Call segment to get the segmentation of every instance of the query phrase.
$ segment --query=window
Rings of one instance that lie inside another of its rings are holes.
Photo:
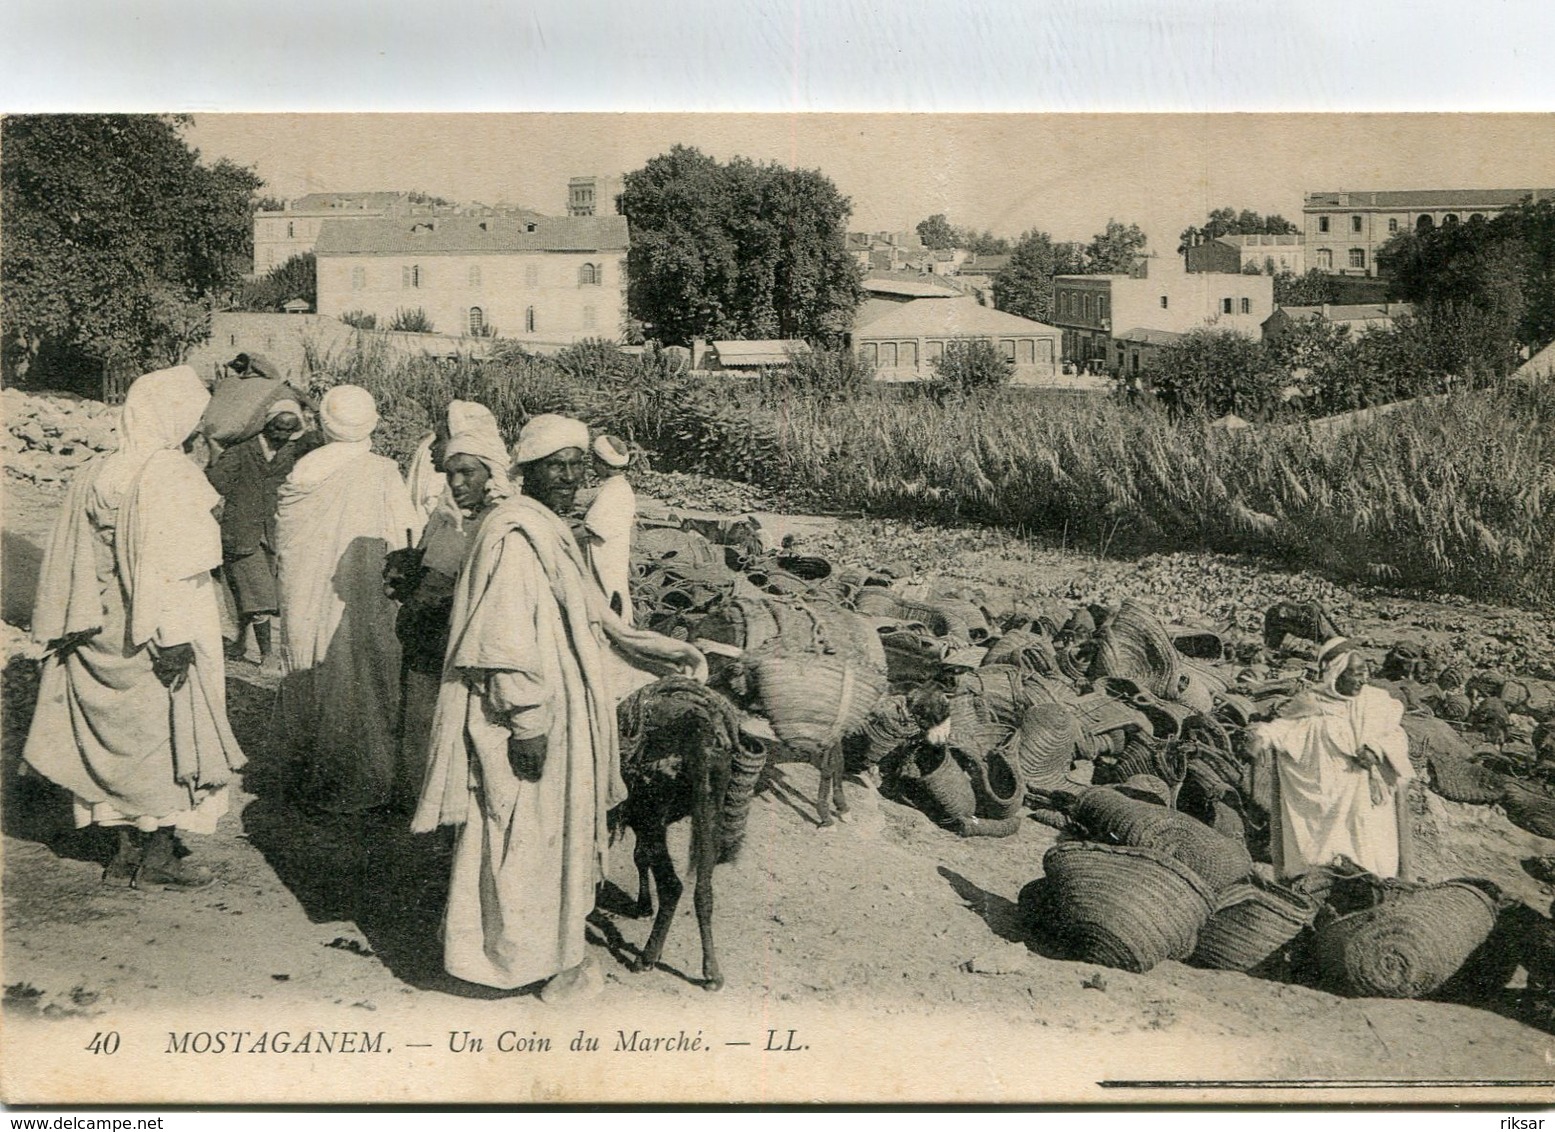
[[[1456,226],[1459,222],[1459,218],[1457,214],[1449,213],[1443,216],[1442,223],[1443,227]]]
[[[472,336],[479,336],[483,332],[485,324],[483,310],[479,307],[471,307],[469,311],[468,320],[469,331]]]
[[[1093,316],[1093,296],[1089,294],[1085,294],[1083,301],[1083,319],[1088,322],[1092,320]]]
[[[861,357],[868,363],[872,365],[878,365],[878,349],[877,344],[871,342],[863,345],[861,349]]]
[[[1327,248],[1320,248],[1317,253],[1318,269],[1327,271],[1332,269],[1332,250]]]
[[[525,331],[528,333],[534,333],[536,328],[536,314],[534,306],[528,306],[525,312]]]
[[[1017,344],[1017,355],[1016,360],[1018,365],[1033,365],[1035,360],[1035,342],[1031,339],[1020,339]]]
[[[1233,302],[1231,298],[1227,297],[1221,299],[1221,313],[1228,315],[1233,313]]]
[[[1016,345],[1014,340],[1000,340],[999,345],[1000,351],[1005,359],[1013,363],[1016,358]]]
[[[1399,229],[1399,222],[1396,216],[1388,219],[1388,231],[1391,233],[1396,233]]]
[[[425,273],[420,265],[411,265],[402,267],[402,288],[419,288],[425,285],[426,281]]]
[[[941,360],[943,356],[945,347],[944,341],[931,340],[926,343],[926,357],[928,362],[932,364]]]
[[[1353,248],[1349,250],[1348,257],[1349,267],[1357,269],[1364,269],[1366,265],[1366,254],[1364,248]]]
[[[597,285],[600,281],[596,267],[592,264],[585,263],[579,270],[579,278],[578,280],[580,285]]]
[[[1168,309],[1169,305],[1169,297],[1166,295],[1161,295],[1159,299],[1160,309]]]
[[[899,360],[902,367],[916,369],[919,364],[918,342],[914,341],[899,343]]]
[[[1320,216],[1318,219],[1318,230],[1322,233],[1328,233],[1330,230],[1330,218],[1326,216]]]
[[[525,287],[535,287],[538,285],[539,277],[538,265],[533,263],[525,265],[524,280]]]
[[[290,239],[294,238],[295,234],[294,227],[294,223],[289,221],[287,224],[287,238]]]
[[[1110,313],[1110,299],[1106,296],[1098,296],[1098,311],[1099,319],[1104,322],[1108,320]]]
[[[1249,297],[1243,297],[1240,301],[1240,309],[1242,314],[1246,315],[1251,313],[1251,302]]]
[[[468,285],[473,288],[477,288],[481,286],[481,269],[479,265],[471,265],[468,270]]]
[[[897,344],[893,342],[884,342],[879,344],[880,364],[883,368],[895,368],[898,364]]]
[[[1363,231],[1363,218],[1359,215],[1353,215],[1351,218],[1351,231],[1354,233],[1359,233]]]
[[[585,306],[583,309],[583,325],[584,329],[592,330],[596,328],[597,320],[597,314],[595,306]]]
[[[365,268],[361,266],[354,266],[351,272],[351,286],[353,290],[360,290],[365,288]]]

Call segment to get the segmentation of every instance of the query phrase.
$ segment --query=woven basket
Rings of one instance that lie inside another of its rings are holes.
[[[884,757],[918,734],[920,728],[908,709],[905,695],[883,696],[867,715],[861,733],[867,743],[865,758],[871,765],[879,763]]]
[[[1193,818],[1154,804],[1130,798],[1106,786],[1085,789],[1070,812],[1070,819],[1097,841],[1154,849],[1174,857],[1195,872],[1212,891],[1217,892],[1252,873],[1252,861],[1244,845],[1220,834]]]
[[[865,621],[873,626],[880,641],[885,658],[888,678],[893,690],[905,690],[940,676],[948,646],[945,640],[932,636],[924,626],[892,620],[866,617]]]
[[[1000,820],[1014,817],[1020,811],[1025,795],[1025,783],[1018,760],[1013,754],[996,746],[979,759],[969,761],[969,774],[977,801],[976,814],[978,818]]]
[[[1506,791],[1501,801],[1507,817],[1521,828],[1545,838],[1555,839],[1555,797],[1517,781],[1508,779],[1505,783]]]
[[[1074,958],[1142,974],[1166,959],[1185,959],[1194,952],[1198,932],[1208,919],[1214,897],[1192,870],[1170,856],[1145,848],[1066,842],[1053,846],[1044,857],[1046,888],[1042,901],[1047,926]]]
[[[1141,604],[1132,598],[1124,600],[1118,611],[1097,630],[1095,650],[1092,654],[1088,675],[1093,681],[1109,675],[1131,679],[1158,697],[1174,698],[1179,690],[1180,658],[1172,644],[1164,625]]]
[[[1287,635],[1299,637],[1319,644],[1341,634],[1322,606],[1315,602],[1300,603],[1284,601],[1273,604],[1264,613],[1263,639],[1267,649],[1278,649]]]
[[[1206,661],[1220,661],[1225,654],[1224,643],[1219,633],[1209,629],[1179,625],[1169,625],[1166,630],[1175,649],[1181,656]]]
[[[796,752],[812,758],[834,748],[845,737],[862,729],[870,711],[887,691],[886,673],[865,657],[840,651],[831,654],[774,649],[745,654],[744,660],[757,702],[781,741]]]
[[[1220,896],[1216,909],[1199,933],[1197,946],[1189,961],[1194,966],[1222,970],[1249,971],[1266,962],[1314,921],[1320,906],[1317,901],[1293,890],[1255,880],[1231,885]]]
[[[922,793],[931,804],[934,812],[929,815],[941,824],[954,826],[974,816],[976,809],[976,797],[970,778],[950,749],[924,743],[918,746],[914,757],[918,772],[918,782]]]
[[[1075,756],[1081,733],[1078,722],[1071,712],[1058,705],[1037,704],[1028,709],[1005,748],[1013,751],[1028,789],[1054,789],[1064,782]]]
[[[706,538],[696,532],[674,528],[649,528],[637,531],[633,540],[633,557],[640,560],[650,560],[678,569],[683,568],[729,574],[722,551]]]
[[[1495,772],[1470,761],[1439,752],[1429,755],[1428,760],[1431,787],[1436,793],[1449,800],[1466,803],[1489,804],[1503,800],[1507,790],[1505,780]]]
[[[1025,819],[1017,815],[1001,818],[990,818],[972,817],[961,822],[956,830],[963,838],[984,837],[1009,837],[1018,834],[1025,825]]]
[[[989,647],[989,651],[983,662],[985,666],[1008,664],[1029,672],[1050,676],[1059,672],[1057,658],[1052,643],[1044,633],[1027,628],[1009,630]]]
[[[1428,716],[1405,714],[1400,721],[1409,741],[1408,755],[1417,770],[1423,769],[1431,759],[1437,756],[1445,756],[1467,763],[1472,755],[1472,750],[1455,729],[1446,723]]]
[[[1028,687],[1023,670],[1011,665],[985,666],[963,673],[956,678],[957,690],[977,697],[982,703],[990,718],[1014,727],[1036,700],[1032,688]]]
[[[1396,893],[1376,907],[1319,923],[1312,953],[1325,983],[1339,992],[1357,996],[1415,998],[1427,996],[1458,971],[1468,957],[1483,943],[1495,924],[1497,911],[1493,898],[1474,884],[1453,881]]]
[[[1117,700],[1103,692],[1096,692],[1080,697],[1072,706],[1086,732],[1093,735],[1122,730],[1134,730],[1151,734],[1150,721],[1131,706]]]

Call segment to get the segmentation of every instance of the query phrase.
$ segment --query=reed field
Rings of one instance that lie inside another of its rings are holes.
[[[1261,426],[1227,432],[1113,399],[1002,388],[956,398],[844,379],[804,385],[790,379],[696,378],[675,374],[663,355],[628,356],[603,343],[586,343],[551,359],[505,347],[485,362],[396,361],[370,350],[318,361],[331,382],[352,381],[375,391],[386,416],[381,446],[402,459],[432,414],[454,397],[489,404],[510,436],[534,412],[567,411],[637,443],[659,468],[739,479],[805,507],[938,522],[988,524],[1092,553],[1123,555],[1190,548],[1249,554],[1330,575],[1540,607],[1555,604],[1555,386],[1519,383],[1416,402],[1344,424]]]

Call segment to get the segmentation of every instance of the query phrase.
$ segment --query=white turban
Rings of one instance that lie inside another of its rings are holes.
[[[522,429],[513,453],[513,462],[518,465],[524,465],[544,458],[564,449],[571,448],[587,451],[590,446],[588,425],[580,421],[556,414],[541,414],[531,419]]]
[[[504,498],[511,493],[511,484],[508,477],[508,451],[494,424],[489,428],[463,432],[451,438],[445,452],[444,461],[456,455],[470,455],[486,466],[490,474],[487,489],[487,499]]]
[[[603,463],[610,467],[623,468],[628,465],[630,458],[629,451],[623,441],[613,436],[601,435],[594,441],[593,452]]]
[[[449,437],[455,437],[468,433],[475,433],[489,430],[496,433],[498,427],[495,416],[489,408],[479,402],[455,400],[450,402],[447,411],[447,422]]]
[[[340,385],[332,388],[325,394],[320,404],[320,417],[323,432],[329,440],[339,442],[357,442],[367,440],[378,424],[379,418],[374,399],[366,389],[353,385]]]

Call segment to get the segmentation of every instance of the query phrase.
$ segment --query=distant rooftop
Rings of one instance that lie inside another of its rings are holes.
[[[855,337],[861,339],[898,337],[905,338],[919,337],[1014,336],[1028,335],[1057,336],[1062,332],[1054,327],[979,304],[974,298],[959,295],[955,298],[932,301],[919,300],[893,305],[893,309],[883,310],[869,322],[860,322],[855,329]]]
[[[1406,209],[1475,208],[1507,208],[1530,196],[1535,200],[1555,199],[1555,189],[1451,189],[1352,191],[1320,191],[1306,194],[1304,211],[1344,208],[1402,208]]]
[[[292,211],[360,210],[382,210],[408,203],[410,194],[405,192],[381,191],[358,192],[311,193],[291,201],[289,206]]]
[[[723,340],[711,342],[721,365],[732,368],[784,365],[790,364],[793,355],[810,353],[810,346],[803,340]]]
[[[1142,327],[1133,327],[1119,334],[1112,335],[1115,339],[1132,344],[1155,346],[1170,345],[1183,337],[1183,333]]]
[[[930,275],[924,275],[914,272],[894,272],[874,270],[867,273],[862,285],[867,292],[913,298],[947,298],[960,296],[963,292],[951,286],[936,280]]]
[[[1358,322],[1390,320],[1401,315],[1413,314],[1413,304],[1398,302],[1394,303],[1308,305],[1296,306],[1284,306],[1277,308],[1291,318],[1298,319],[1321,317],[1333,322]]]
[[[523,219],[504,216],[489,217],[441,216],[422,218],[359,220],[348,223],[323,222],[315,249],[315,255],[456,254],[495,254],[546,251],[625,251],[628,246],[628,221],[618,216]]]
[[[1231,234],[1217,237],[1218,241],[1234,247],[1273,246],[1288,246],[1299,245],[1304,242],[1304,236],[1300,234]]]

